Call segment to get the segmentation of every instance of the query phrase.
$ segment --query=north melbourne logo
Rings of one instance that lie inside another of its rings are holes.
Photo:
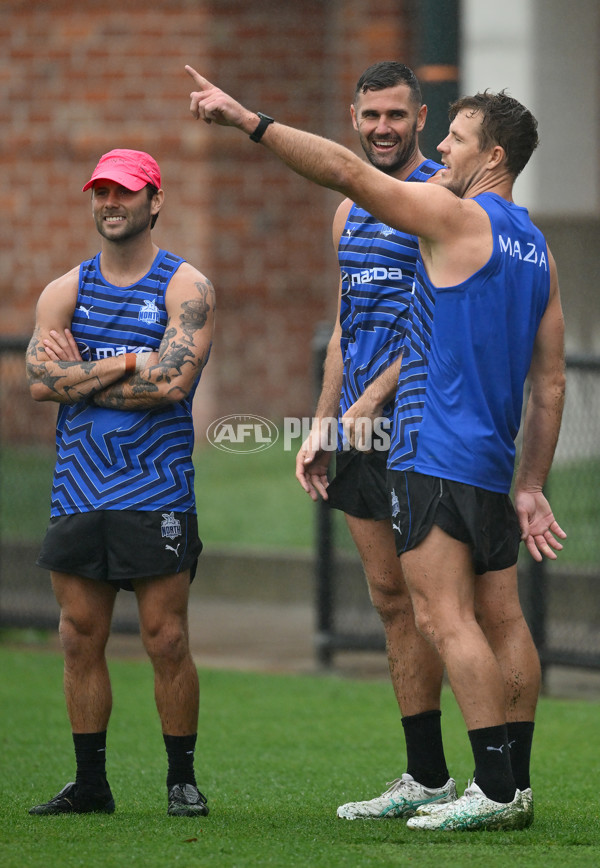
[[[162,537],[173,539],[178,536],[181,536],[181,522],[174,516],[174,512],[162,514],[161,531]]]
[[[144,307],[139,310],[138,319],[143,322],[150,323],[158,322],[159,316],[159,310],[153,299],[144,299]]]

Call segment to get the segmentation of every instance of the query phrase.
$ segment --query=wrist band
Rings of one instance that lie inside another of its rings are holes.
[[[257,114],[260,119],[259,123],[253,133],[248,137],[253,141],[259,143],[267,127],[274,122],[274,119],[258,111]]]
[[[147,352],[143,352],[135,354],[136,364],[135,369],[137,374],[145,369],[149,358],[151,354],[148,350]]]
[[[137,358],[135,353],[125,353],[125,374],[128,375],[134,373],[136,370],[136,366]]]

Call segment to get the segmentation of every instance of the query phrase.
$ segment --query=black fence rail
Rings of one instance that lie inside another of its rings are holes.
[[[600,669],[600,445],[600,358],[567,358],[567,396],[563,427],[547,490],[556,516],[569,535],[566,546],[556,562],[537,564],[524,552],[519,565],[519,580],[523,606],[544,666],[559,665]],[[34,565],[47,522],[49,494],[54,456],[53,448],[56,405],[33,403],[24,378],[25,337],[0,338],[0,627],[55,628],[59,613],[46,573]],[[384,650],[383,630],[371,605],[362,568],[341,514],[321,504],[315,511],[315,652],[322,666],[331,665],[337,652]],[[114,631],[138,632],[138,617],[133,595],[118,595],[113,626]],[[318,330],[314,339],[314,365],[315,389],[319,388],[330,325]]]
[[[567,395],[562,432],[546,491],[558,521],[568,534],[568,540],[557,561],[537,563],[526,552],[522,552],[519,564],[519,587],[522,605],[544,667],[555,665],[600,669],[600,471],[600,358],[570,356],[567,360]],[[379,651],[385,648],[382,626],[371,605],[360,563],[347,544],[343,517],[321,501],[317,512],[315,573],[317,621],[316,650],[322,666],[330,666],[336,653],[346,651]],[[330,326],[317,329],[313,345],[315,390],[319,392]]]
[[[37,404],[31,399],[25,378],[25,353],[29,338],[0,336],[0,627],[10,628],[55,629],[58,622],[58,607],[51,589],[48,573],[35,565],[40,543],[45,531],[49,515],[49,498],[54,457],[54,435],[57,405],[49,403]],[[115,609],[114,630],[123,633],[137,633],[139,625],[134,595],[119,594]]]

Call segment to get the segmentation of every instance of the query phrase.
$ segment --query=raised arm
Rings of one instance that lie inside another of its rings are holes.
[[[188,263],[182,263],[171,281],[166,296],[167,324],[156,360],[153,353],[146,367],[124,380],[114,384],[94,395],[93,401],[96,405],[116,409],[143,409],[177,402],[188,396],[208,358],[213,336],[215,309],[215,293],[210,281]]]
[[[447,190],[435,185],[405,183],[388,176],[361,159],[349,150],[329,140],[279,123],[272,123],[266,129],[260,141],[294,171],[314,182],[342,193],[389,225],[411,234],[434,241],[446,239],[458,230],[463,219],[469,219],[470,207]],[[260,120],[257,114],[244,107],[204,78],[190,66],[185,66],[197,89],[191,94],[190,110],[195,118],[210,123],[235,127],[249,135],[255,131]]]
[[[550,469],[559,435],[565,396],[564,350],[564,324],[555,263],[549,251],[551,282],[549,302],[537,333],[529,376],[530,392],[525,415],[522,452],[515,482],[515,505],[520,522],[523,540],[534,559],[542,561],[542,554],[552,559],[556,558],[555,550],[562,550],[562,545],[556,538],[564,539],[566,534],[554,519],[551,508],[542,491]]]
[[[31,395],[36,401],[49,401],[70,404],[89,399],[96,393],[126,376],[128,372],[135,369],[136,360],[131,353],[95,361],[61,360],[51,351],[46,350],[45,343],[54,344],[53,333],[63,336],[70,326],[76,302],[78,282],[78,266],[47,286],[42,293],[37,303],[35,328],[26,353],[26,373]]]

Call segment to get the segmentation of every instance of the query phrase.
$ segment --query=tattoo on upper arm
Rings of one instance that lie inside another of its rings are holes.
[[[208,351],[199,359],[195,338],[198,332],[207,325],[211,311],[215,306],[214,290],[209,280],[195,282],[198,295],[183,302],[178,312],[171,315],[168,322],[158,350],[158,362],[145,370],[123,382],[116,383],[106,389],[93,400],[97,405],[117,409],[130,406],[137,400],[140,407],[153,406],[153,400],[159,391],[159,384],[166,384],[171,387],[166,391],[171,399],[180,400],[186,396],[187,392],[177,378],[181,376],[185,365],[193,365],[195,372],[203,367]]]
[[[197,299],[189,300],[182,305],[182,313],[180,319],[182,329],[186,335],[193,339],[193,334],[196,330],[201,329],[206,325],[211,308],[214,309],[215,303],[214,289],[210,281],[204,280],[195,283],[199,296]]]
[[[209,280],[195,282],[198,293],[198,298],[189,299],[182,303],[179,316],[178,328],[173,325],[168,325],[162,340],[159,352],[160,363],[165,369],[160,379],[169,383],[174,376],[181,374],[183,366],[188,362],[194,363],[197,359],[197,353],[194,340],[197,332],[205,327],[208,321],[211,310],[215,307],[214,288]],[[201,358],[200,365],[205,361]]]

